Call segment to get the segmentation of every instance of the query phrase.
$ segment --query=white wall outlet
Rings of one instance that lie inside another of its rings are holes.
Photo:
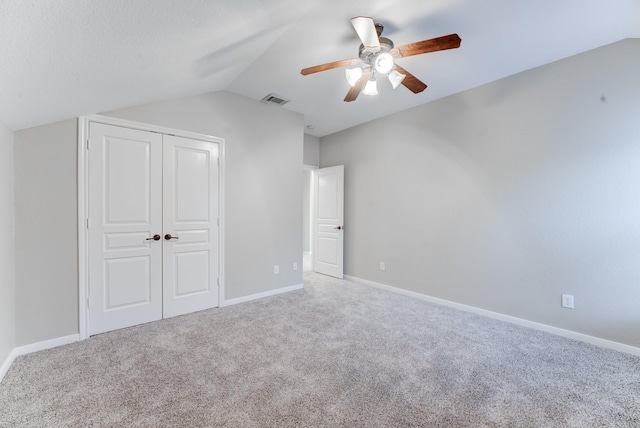
[[[279,265],[274,265],[274,270],[273,268],[274,274],[279,274]]]
[[[296,271],[297,271],[298,267],[298,265],[295,261],[293,264],[293,270]]]
[[[386,266],[385,262],[380,262],[379,264],[379,268],[381,271],[385,271],[386,270]]]
[[[568,308],[573,309],[574,307],[574,296],[572,295],[566,294],[562,294],[562,307],[564,308]]]

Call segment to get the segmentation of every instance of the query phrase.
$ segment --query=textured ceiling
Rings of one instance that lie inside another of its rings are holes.
[[[640,37],[640,0],[518,0],[304,0],[0,0],[0,122],[15,130],[82,115],[223,89],[257,100],[272,92],[292,100],[284,108],[304,114],[309,134],[322,136],[566,57],[631,37]],[[386,27],[384,34],[399,45],[456,32],[462,39],[461,48],[398,60],[400,64],[430,86],[418,96],[401,87],[394,91],[382,82],[378,97],[361,96],[353,103],[342,102],[348,88],[342,68],[302,77],[299,69],[336,60],[356,57],[359,42],[348,20],[357,15],[371,16]]]

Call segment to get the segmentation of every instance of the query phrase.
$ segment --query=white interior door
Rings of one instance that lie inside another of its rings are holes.
[[[344,165],[315,170],[315,202],[314,249],[313,254],[315,271],[321,273],[343,279],[344,202]]]
[[[164,178],[163,182],[164,218],[163,239],[164,243],[163,260],[163,276],[164,318],[174,316],[218,306],[218,191],[218,146],[212,143],[166,135],[164,139]]]
[[[89,305],[90,335],[160,319],[162,315],[162,241],[149,239],[162,233],[162,201],[161,197],[162,171],[162,135],[154,133],[94,123],[90,124],[89,156]]]
[[[218,216],[219,212],[219,146],[215,143],[91,122],[89,129],[88,249],[89,253],[89,335],[95,334],[218,306],[219,240]]]

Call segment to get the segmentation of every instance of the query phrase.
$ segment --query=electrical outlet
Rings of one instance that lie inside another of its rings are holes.
[[[297,271],[298,267],[298,265],[295,261],[293,264],[293,270],[296,271]]]
[[[568,308],[573,309],[574,307],[574,295],[562,294],[562,307],[564,308]]]
[[[385,271],[386,270],[386,266],[385,262],[380,262],[379,264],[379,268],[381,271]]]
[[[274,274],[279,274],[279,265],[274,265]]]

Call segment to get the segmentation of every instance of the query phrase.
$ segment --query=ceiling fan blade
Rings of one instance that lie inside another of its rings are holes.
[[[380,48],[379,40],[376,28],[372,18],[359,16],[351,19],[351,22],[355,30],[363,44],[367,48]]]
[[[344,100],[346,102],[350,102],[355,100],[363,89],[372,74],[371,70],[366,70],[360,78],[353,87],[351,87],[346,96]]]
[[[415,94],[419,93],[423,91],[427,88],[427,85],[410,73],[403,68],[396,64],[396,70],[401,73],[407,75],[401,83]]]
[[[337,68],[347,66],[352,64],[358,61],[358,59],[349,59],[345,60],[341,60],[333,62],[311,67],[303,69],[299,72],[303,75],[307,75],[319,72]]]
[[[461,45],[461,38],[456,34],[448,35],[400,46],[393,50],[396,57],[406,57],[426,53],[457,48]]]

